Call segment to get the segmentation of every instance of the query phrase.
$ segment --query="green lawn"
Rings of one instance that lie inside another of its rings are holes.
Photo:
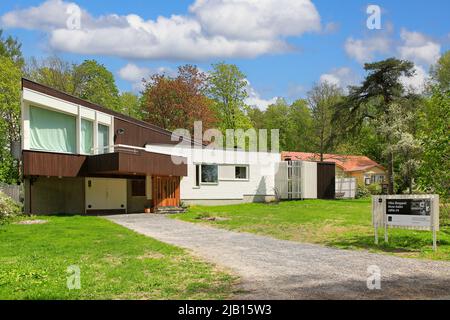
[[[47,224],[33,225],[8,224],[0,227],[0,299],[223,299],[230,296],[234,277],[190,256],[182,249],[143,236],[101,218],[76,216],[66,217],[47,216],[38,218],[48,220]],[[70,264],[79,266],[81,273],[81,290],[67,290],[67,268]]]
[[[441,230],[438,234],[438,253],[432,251],[432,233],[427,231],[418,231],[395,229],[389,229],[389,243],[384,243],[382,233],[380,231],[380,245],[374,245],[374,233],[371,220],[371,200],[363,199],[361,200],[337,200],[333,201],[317,200],[282,202],[278,204],[260,204],[256,203],[214,207],[198,206],[191,207],[187,213],[174,216],[176,218],[191,222],[204,223],[219,227],[237,231],[248,232],[271,236],[276,238],[318,244],[347,249],[365,249],[375,252],[380,252],[394,254],[398,256],[442,260],[450,260],[450,226],[441,226]],[[212,221],[213,217],[220,218]]]

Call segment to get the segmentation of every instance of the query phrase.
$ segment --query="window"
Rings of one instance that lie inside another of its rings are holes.
[[[370,178],[372,179],[371,182],[374,183],[383,183],[384,181],[384,175],[374,175]]]
[[[146,196],[146,187],[145,180],[141,179],[142,180],[132,180],[131,183],[132,195],[133,197],[142,196]]]
[[[109,145],[109,127],[105,125],[99,124],[98,125],[98,153],[104,153],[108,152],[107,148]]]
[[[218,183],[218,166],[216,165],[202,165],[201,168],[201,182],[204,183],[214,183],[212,184]]]
[[[198,187],[200,186],[200,165],[195,165],[195,186]]]
[[[247,171],[248,171],[246,166],[236,166],[235,169],[235,179],[248,179]]]
[[[84,154],[92,154],[93,142],[93,122],[85,119],[81,119],[81,130],[80,143],[81,153]]]
[[[31,149],[57,152],[72,153],[76,153],[76,117],[62,113],[36,107],[30,106],[30,143]]]

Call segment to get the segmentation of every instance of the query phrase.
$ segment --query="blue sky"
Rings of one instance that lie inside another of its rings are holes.
[[[290,101],[304,96],[315,82],[326,81],[342,86],[358,83],[363,75],[362,63],[394,56],[415,61],[417,76],[404,82],[419,92],[430,66],[450,47],[450,2],[446,0],[412,1],[377,1],[371,2],[355,0],[338,1],[324,0],[235,0],[125,1],[104,1],[22,0],[8,1],[2,0],[0,7],[0,26],[6,33],[18,37],[22,43],[25,57],[44,57],[53,53],[76,63],[93,58],[106,65],[114,74],[120,90],[139,90],[139,77],[163,70],[171,74],[179,64],[194,63],[207,72],[212,63],[220,61],[237,64],[246,75],[249,82],[250,103],[264,108],[277,97],[285,97]],[[369,4],[381,7],[381,30],[369,30],[366,24],[368,17],[366,10]],[[67,7],[81,11],[79,24],[72,29],[67,28]]]

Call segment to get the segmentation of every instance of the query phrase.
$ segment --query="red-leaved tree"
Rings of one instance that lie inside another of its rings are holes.
[[[213,109],[213,101],[206,96],[206,92],[208,84],[206,75],[195,66],[191,65],[186,65],[178,68],[178,73],[176,77],[170,77],[164,74],[155,74],[148,80],[144,80],[145,87],[142,99],[144,115],[144,119],[149,122],[169,130],[180,128],[189,129],[192,133],[194,121],[202,121],[204,129],[213,128],[216,122],[216,118]]]

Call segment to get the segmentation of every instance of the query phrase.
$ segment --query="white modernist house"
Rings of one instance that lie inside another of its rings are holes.
[[[180,186],[181,193],[180,198],[185,204],[229,204],[245,202],[256,202],[273,201],[275,197],[275,174],[280,158],[280,153],[260,152],[249,152],[231,149],[218,149],[195,147],[188,145],[181,145],[155,144],[146,146],[147,151],[166,155],[182,157],[186,159],[187,175],[181,179]]]
[[[334,196],[334,165],[304,161],[281,161],[281,153],[248,151],[236,149],[217,149],[198,143],[192,144],[181,137],[154,125],[127,116],[28,80],[22,79],[21,154],[25,191],[25,212],[30,213],[68,213],[101,214],[142,212],[147,209],[179,207],[180,203],[214,205],[247,202],[265,202],[277,199],[311,199],[320,198],[327,194]]]

